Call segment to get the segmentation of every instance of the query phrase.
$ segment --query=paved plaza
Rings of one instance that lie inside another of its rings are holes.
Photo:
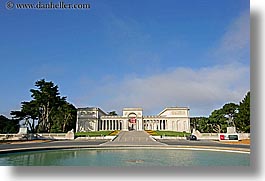
[[[121,131],[117,137],[112,141],[111,141],[101,144],[103,146],[162,146],[166,145],[166,144],[158,142],[152,138],[151,138],[149,134],[144,131]]]

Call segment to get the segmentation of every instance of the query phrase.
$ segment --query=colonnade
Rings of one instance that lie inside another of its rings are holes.
[[[144,129],[147,130],[166,130],[168,129],[168,125],[167,120],[144,120]]]
[[[123,120],[114,120],[108,119],[110,120],[99,120],[98,125],[98,130],[123,130]],[[168,120],[164,120],[164,119],[162,120],[143,120],[143,129],[148,130],[168,130]]]
[[[98,130],[122,130],[122,120],[99,120]]]

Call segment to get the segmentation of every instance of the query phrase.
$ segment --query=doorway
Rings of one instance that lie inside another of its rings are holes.
[[[136,117],[132,117],[128,119],[128,130],[130,131],[137,130],[137,121]]]

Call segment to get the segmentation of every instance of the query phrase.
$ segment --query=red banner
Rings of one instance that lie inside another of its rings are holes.
[[[136,118],[132,118],[128,121],[131,123],[136,123]]]

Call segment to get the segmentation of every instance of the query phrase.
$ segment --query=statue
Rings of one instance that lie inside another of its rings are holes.
[[[230,114],[224,116],[227,118],[228,118],[227,123],[228,123],[227,132],[228,133],[236,133],[236,128],[233,120],[233,116]]]

